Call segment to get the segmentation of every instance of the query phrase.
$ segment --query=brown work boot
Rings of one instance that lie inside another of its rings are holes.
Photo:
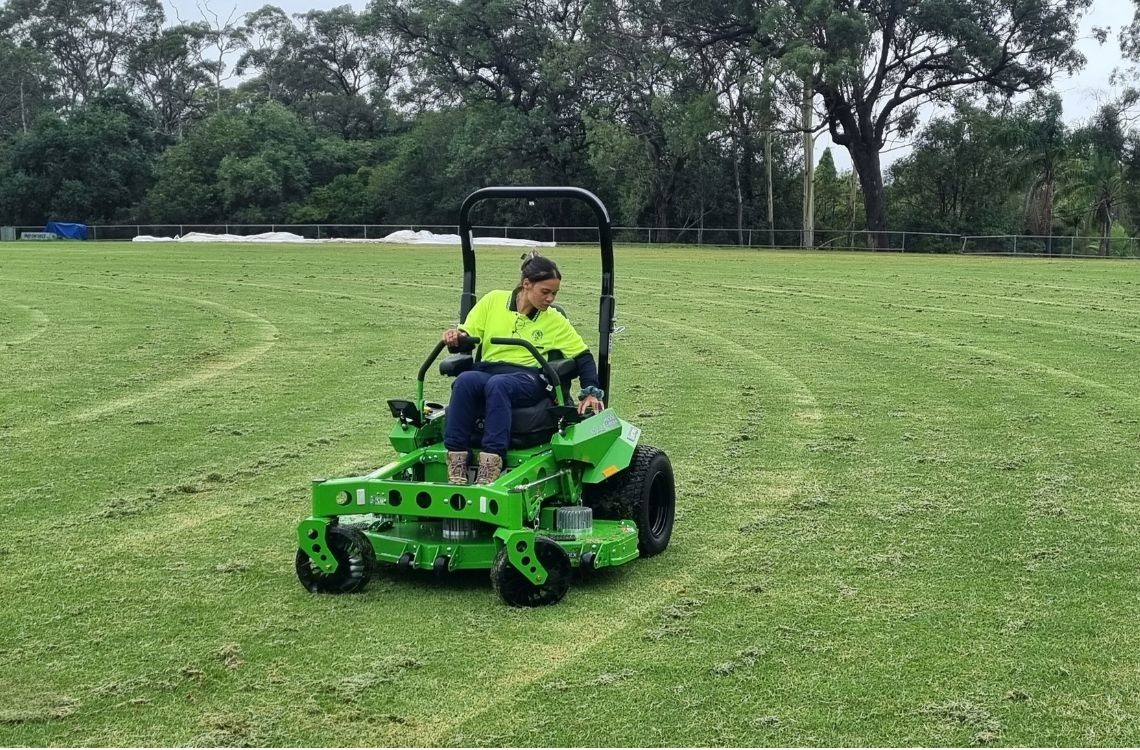
[[[481,485],[491,484],[497,480],[502,472],[503,464],[502,458],[498,455],[493,453],[483,452],[480,456],[477,478],[475,483]]]
[[[466,485],[468,482],[468,451],[448,451],[447,456],[448,478],[449,483],[457,485]]]

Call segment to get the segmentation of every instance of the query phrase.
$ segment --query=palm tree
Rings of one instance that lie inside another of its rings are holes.
[[[1062,101],[1054,91],[1038,95],[1017,109],[1004,123],[997,142],[1009,149],[1011,156],[1010,169],[1020,185],[1028,183],[1024,206],[1025,226],[1032,235],[1047,237],[1046,253],[1052,254],[1053,248],[1052,238],[1054,221],[1058,174],[1061,167],[1069,157],[1073,144],[1071,135],[1062,119]]]
[[[1125,203],[1126,182],[1124,178],[1124,164],[1126,137],[1120,122],[1120,113],[1114,106],[1104,106],[1091,123],[1072,135],[1072,156],[1061,166],[1061,174],[1064,185],[1064,201],[1072,219],[1083,219],[1086,226],[1098,233],[1101,256],[1108,256],[1113,225],[1117,221]]]
[[[1125,185],[1121,164],[1109,154],[1094,153],[1084,157],[1079,157],[1068,162],[1063,176],[1065,184],[1065,205],[1075,222],[1081,222],[1099,236],[1100,255],[1108,256],[1112,229],[1123,206]]]

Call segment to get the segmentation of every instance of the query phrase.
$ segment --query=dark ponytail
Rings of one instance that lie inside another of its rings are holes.
[[[540,255],[534,250],[522,256],[523,262],[521,268],[522,279],[531,281],[533,283],[553,279],[561,280],[562,276],[555,262],[548,258]]]

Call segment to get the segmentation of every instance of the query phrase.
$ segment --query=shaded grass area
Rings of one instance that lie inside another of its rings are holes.
[[[627,327],[614,344],[614,405],[672,458],[678,478],[678,527],[668,553],[576,583],[558,607],[519,612],[500,605],[483,575],[461,575],[443,584],[384,572],[359,597],[311,597],[291,573],[295,523],[307,513],[308,479],[373,469],[391,458],[385,399],[413,393],[415,369],[458,307],[459,252],[446,248],[50,246],[0,245],[0,506],[4,511],[0,627],[0,744],[255,745],[1137,744],[1140,589],[1136,582],[1140,428],[1140,266],[1125,263],[753,252],[624,246],[617,253],[618,323]],[[566,276],[562,302],[588,339],[595,340],[597,260],[589,249],[552,250]],[[518,251],[481,252],[481,291],[514,282]],[[436,378],[428,391],[443,398],[447,385]]]

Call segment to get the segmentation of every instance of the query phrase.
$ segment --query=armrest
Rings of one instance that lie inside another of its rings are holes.
[[[577,362],[573,359],[558,359],[549,361],[550,366],[554,369],[564,387],[569,388],[570,381],[578,376],[578,367]]]
[[[460,374],[472,368],[475,360],[471,354],[455,354],[445,358],[440,362],[439,371],[441,375],[451,377],[456,377]]]

